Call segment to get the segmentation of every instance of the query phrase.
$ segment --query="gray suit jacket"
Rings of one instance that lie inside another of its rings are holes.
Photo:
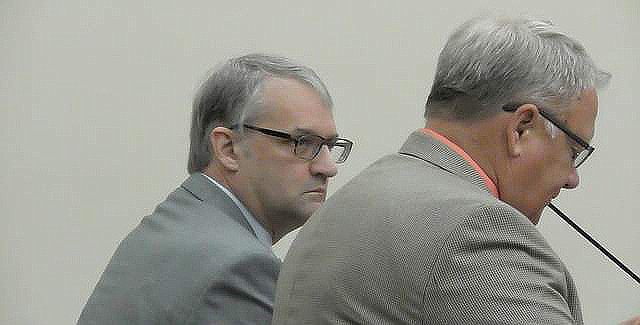
[[[272,312],[273,298],[280,262],[268,247],[260,243],[239,209],[230,198],[201,174],[193,174],[132,231],[121,243],[108,265],[80,316],[77,324],[269,324]]]
[[[461,157],[445,145],[418,130],[410,136],[398,154],[387,156],[374,163],[337,192],[313,215],[294,241],[281,270],[277,289],[273,325],[323,324],[582,324],[581,310],[573,281],[563,264],[531,222],[517,210],[492,196],[478,173]]]

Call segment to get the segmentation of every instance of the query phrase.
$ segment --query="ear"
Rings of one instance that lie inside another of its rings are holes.
[[[212,130],[209,136],[212,149],[214,155],[213,159],[217,159],[224,168],[234,172],[239,169],[238,158],[237,152],[235,151],[234,144],[235,139],[234,136],[233,131],[225,127],[217,127]]]
[[[512,157],[517,157],[521,155],[525,148],[527,140],[534,133],[532,131],[535,127],[536,116],[539,114],[536,106],[532,104],[525,104],[518,107],[515,111],[511,113],[507,123],[506,137],[507,137],[508,154]]]

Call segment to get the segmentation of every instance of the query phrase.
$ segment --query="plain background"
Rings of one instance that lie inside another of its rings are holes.
[[[640,0],[613,1],[591,0],[487,1],[269,1],[59,1],[3,0],[0,4],[0,173],[0,219],[3,231],[0,237],[0,324],[73,324],[120,240],[185,178],[191,98],[204,73],[223,59],[255,51],[282,54],[313,67],[329,87],[335,101],[335,115],[340,133],[358,144],[330,187],[331,193],[380,156],[397,150],[409,132],[423,126],[422,108],[433,77],[437,55],[453,28],[471,17],[483,14],[524,14],[549,19],[585,45],[596,62],[615,76],[607,90],[601,93],[594,156],[580,169],[581,187],[563,194],[556,203],[639,274],[640,270],[640,232],[638,226],[640,175],[635,168],[639,161],[637,127],[640,123],[637,104],[640,70]],[[588,324],[613,324],[640,313],[640,287],[548,210],[538,227],[572,272],[582,297],[585,320]],[[283,257],[293,236],[287,236],[274,249]]]

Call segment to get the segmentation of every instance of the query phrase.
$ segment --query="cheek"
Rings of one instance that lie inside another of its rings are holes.
[[[523,174],[531,178],[530,182],[549,182],[549,178],[555,178],[560,177],[570,169],[571,165],[570,153],[563,138],[556,138],[554,139],[548,139],[532,144],[525,153],[524,152],[522,158],[524,169]]]
[[[536,146],[538,147],[533,147],[523,153],[516,161],[517,167],[520,172],[519,178],[523,181],[532,182],[539,178],[540,173],[548,163],[548,157],[545,152],[541,146]]]
[[[557,176],[552,170],[553,162],[549,151],[544,149],[541,145],[537,147],[532,147],[524,153],[516,160],[512,166],[512,172],[508,177],[510,180],[511,185],[510,189],[511,199],[523,203],[527,206],[536,205],[540,200],[545,199]]]
[[[554,151],[549,153],[550,158],[546,166],[547,172],[558,180],[562,182],[572,171],[573,165],[571,153],[571,150],[567,143],[561,143],[555,146]]]
[[[532,190],[537,192],[540,191],[545,192],[549,190],[558,179],[559,175],[557,172],[559,170],[553,166],[557,166],[557,160],[552,157],[552,152],[541,153],[538,159],[532,162],[528,171],[524,176],[528,178]]]
[[[286,195],[293,195],[302,191],[309,190],[305,188],[310,178],[309,168],[304,164],[290,163],[288,164],[278,165],[272,166],[264,171],[266,177],[272,185],[271,185],[275,194]]]
[[[305,186],[306,186],[310,179],[311,175],[309,171],[308,165],[306,164],[298,164],[290,166],[284,170],[283,178],[287,180],[287,181],[291,186],[296,188],[296,190],[301,190]]]

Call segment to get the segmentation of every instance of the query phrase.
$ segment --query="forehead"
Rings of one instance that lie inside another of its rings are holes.
[[[263,112],[258,119],[262,126],[274,128],[291,132],[298,130],[305,130],[325,137],[336,136],[336,127],[331,110],[323,101],[317,91],[307,84],[293,79],[272,78],[264,82],[262,92]]]
[[[597,92],[593,89],[587,89],[579,97],[573,100],[566,115],[566,125],[579,136],[588,141],[590,141],[593,137],[595,129],[595,121],[598,111],[598,101]]]

